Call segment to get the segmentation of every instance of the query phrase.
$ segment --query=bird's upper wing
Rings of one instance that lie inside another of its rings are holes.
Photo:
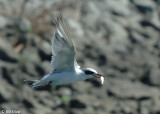
[[[60,14],[54,22],[55,25],[57,30],[56,31],[53,37],[52,44],[52,53],[51,68],[51,72],[62,72],[70,70],[73,70],[75,68],[80,68],[80,67],[77,63],[75,59],[76,54],[76,50],[72,41],[70,37],[70,35],[65,23],[61,15]]]

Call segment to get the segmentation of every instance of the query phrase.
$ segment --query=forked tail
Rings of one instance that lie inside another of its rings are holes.
[[[23,80],[30,85],[31,85],[32,88],[36,90],[38,90],[49,89],[51,86],[52,81],[51,81],[47,83],[45,81],[41,80]]]

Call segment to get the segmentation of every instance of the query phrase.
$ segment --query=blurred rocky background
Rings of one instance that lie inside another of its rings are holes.
[[[12,110],[21,111],[21,114],[160,114],[160,0],[0,0],[0,110]],[[89,79],[85,81],[77,82],[72,84],[53,87],[51,89],[42,91],[34,91],[29,85],[24,83],[23,80],[36,80],[49,73],[50,69],[51,51],[51,42],[54,29],[51,23],[51,17],[56,19],[56,15],[61,12],[67,23],[74,43],[78,51],[77,59],[79,64],[83,67],[91,67],[96,69],[100,72],[109,77],[105,77],[105,81],[103,87],[100,83],[100,80],[94,79]]]

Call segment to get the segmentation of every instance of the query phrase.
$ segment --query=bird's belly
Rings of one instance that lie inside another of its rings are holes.
[[[79,81],[79,77],[78,79],[77,76],[73,73],[58,73],[54,75],[53,84],[54,85],[58,85],[71,83],[77,81]]]

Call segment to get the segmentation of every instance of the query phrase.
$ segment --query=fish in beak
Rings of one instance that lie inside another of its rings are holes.
[[[93,76],[97,78],[100,78],[101,80],[101,84],[104,84],[104,79],[103,75],[99,74],[94,74]]]

